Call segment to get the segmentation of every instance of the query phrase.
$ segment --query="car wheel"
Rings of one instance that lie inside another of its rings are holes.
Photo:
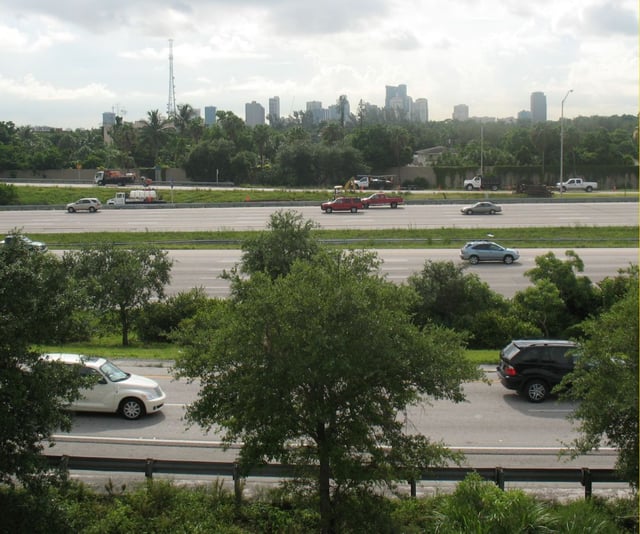
[[[353,207],[350,209],[351,213],[357,213],[357,208],[355,207]]]
[[[469,262],[474,265],[479,263],[479,258],[477,255],[473,255],[469,257]]]
[[[366,204],[363,204],[363,206],[365,209],[369,209],[370,205],[368,203],[364,203]]]
[[[590,186],[589,185],[586,189],[586,192],[590,193],[591,191],[592,193],[593,188]]]
[[[491,214],[489,215],[495,215],[496,213],[496,211],[492,209],[492,211],[491,209],[489,213]]]
[[[398,203],[394,202],[392,203],[391,204],[391,208],[393,209],[397,208],[397,204]]]
[[[330,213],[328,214],[332,213],[332,209],[331,207],[327,207],[325,211],[327,212],[325,213]]]
[[[534,379],[526,383],[525,389],[525,393],[528,400],[535,403],[543,402],[548,395],[548,388],[547,384],[542,380],[538,379]]]
[[[96,208],[92,206],[89,208],[89,212],[91,213],[95,213],[96,212]]]
[[[145,409],[143,404],[138,399],[134,398],[127,398],[122,401],[120,405],[119,411],[122,416],[127,419],[132,420],[138,419],[140,417],[145,414]]]
[[[466,186],[466,190],[468,191],[472,191],[473,190],[473,186],[470,184]]]
[[[492,185],[491,188],[492,191],[496,191],[498,190],[498,186],[496,185]]]
[[[512,264],[514,260],[512,256],[511,255],[507,255],[503,258],[503,262],[506,264]]]
[[[72,207],[70,207],[67,209],[68,213],[74,213],[75,211],[76,210]]]

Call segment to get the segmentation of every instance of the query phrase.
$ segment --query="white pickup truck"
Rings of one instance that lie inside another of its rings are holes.
[[[560,183],[561,182],[556,183],[556,189],[563,191],[582,190],[587,192],[591,192],[599,187],[598,186],[597,182],[590,181],[586,181],[581,178],[572,178]]]

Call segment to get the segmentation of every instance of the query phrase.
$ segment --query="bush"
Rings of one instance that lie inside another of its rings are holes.
[[[195,288],[186,292],[182,292],[162,302],[153,302],[146,305],[136,318],[135,327],[138,338],[143,342],[170,342],[169,337],[172,331],[176,329],[182,320],[193,317],[200,309],[204,307],[209,299],[202,288]]]

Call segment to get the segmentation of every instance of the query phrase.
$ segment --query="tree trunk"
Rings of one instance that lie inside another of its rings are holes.
[[[334,530],[334,521],[331,502],[330,485],[331,473],[329,457],[326,440],[326,434],[324,424],[320,423],[318,426],[318,444],[319,467],[318,484],[320,504],[320,516],[321,530],[322,534],[333,534]]]

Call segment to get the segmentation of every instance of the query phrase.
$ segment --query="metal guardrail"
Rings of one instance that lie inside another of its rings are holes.
[[[593,483],[626,483],[614,469],[597,468],[502,468],[444,467],[428,469],[421,474],[420,481],[463,481],[467,475],[474,472],[480,475],[483,479],[492,481],[504,490],[506,482],[565,483],[580,483],[585,489],[585,498],[591,498]],[[240,482],[244,477],[240,476],[237,464],[228,462],[209,462],[201,461],[115,458],[63,456],[47,456],[49,466],[75,471],[97,471],[135,473],[144,473],[145,478],[152,480],[154,473],[163,474],[232,477],[237,496],[241,490]],[[296,466],[281,464],[267,464],[254,467],[246,478],[289,478],[295,475]],[[411,495],[415,497],[417,480],[407,481],[411,488]]]

